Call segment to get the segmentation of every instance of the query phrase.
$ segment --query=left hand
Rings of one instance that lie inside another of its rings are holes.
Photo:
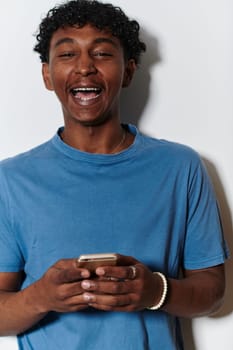
[[[108,311],[136,311],[141,310],[156,303],[159,299],[162,293],[162,285],[160,277],[154,274],[144,265],[132,257],[118,255],[118,266],[105,266],[97,268],[96,271],[97,279],[86,279],[81,282],[81,286],[84,290],[83,297],[85,302],[96,309]]]

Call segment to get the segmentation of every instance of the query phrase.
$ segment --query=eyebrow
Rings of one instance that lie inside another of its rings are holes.
[[[98,37],[100,38],[96,38],[93,42],[95,44],[104,43],[108,43],[115,47],[117,47],[117,45],[115,41],[110,38],[102,37]],[[75,42],[75,40],[71,38],[67,37],[65,37],[60,39],[55,43],[54,47],[56,48],[64,43],[69,43],[74,44]]]
[[[74,43],[74,40],[73,39],[68,37],[66,37],[59,39],[55,44],[54,46],[55,48],[64,43]]]
[[[102,37],[100,37],[94,40],[95,45],[96,44],[100,43],[104,43],[105,42],[110,44],[114,46],[115,47],[117,47],[117,45],[115,41],[110,38]]]

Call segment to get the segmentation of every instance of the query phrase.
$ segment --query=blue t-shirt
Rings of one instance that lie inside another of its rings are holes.
[[[187,269],[200,269],[223,263],[227,254],[222,234],[217,205],[209,179],[197,153],[188,147],[179,144],[147,137],[139,133],[135,127],[129,125],[130,131],[136,135],[134,143],[127,149],[117,154],[107,155],[93,154],[82,152],[67,145],[60,138],[58,133],[49,141],[28,152],[0,162],[0,271],[17,271],[24,270],[26,276],[22,288],[26,287],[37,280],[58,260],[64,258],[74,258],[86,253],[113,252],[133,256],[148,266],[153,271],[162,271],[167,277],[178,278],[180,267]],[[162,311],[118,312],[102,312],[91,308],[75,313],[61,313],[51,312],[31,329],[18,337],[19,347],[24,350],[56,350],[61,349],[84,350],[172,350],[183,349],[178,319]]]

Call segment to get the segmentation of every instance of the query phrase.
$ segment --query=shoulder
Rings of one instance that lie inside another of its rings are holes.
[[[11,157],[4,159],[0,161],[0,173],[2,177],[3,173],[7,174],[6,175],[15,171],[20,171],[20,169],[30,169],[30,167],[40,159],[44,158],[46,153],[48,153],[51,147],[51,140],[26,151]]]
[[[200,156],[198,152],[191,147],[187,145],[180,143],[163,139],[159,139],[142,134],[140,134],[144,151],[151,154],[152,157],[159,157],[161,161],[169,162],[175,164],[175,163],[194,164],[198,166],[202,161]]]

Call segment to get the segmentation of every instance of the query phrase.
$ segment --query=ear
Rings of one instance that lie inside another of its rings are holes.
[[[45,86],[47,89],[52,91],[53,89],[53,85],[50,77],[49,64],[47,63],[43,63],[42,66],[42,74]]]
[[[129,86],[132,79],[135,71],[136,69],[136,64],[134,59],[131,59],[126,62],[126,63],[124,75],[123,80],[122,87],[127,87]]]

